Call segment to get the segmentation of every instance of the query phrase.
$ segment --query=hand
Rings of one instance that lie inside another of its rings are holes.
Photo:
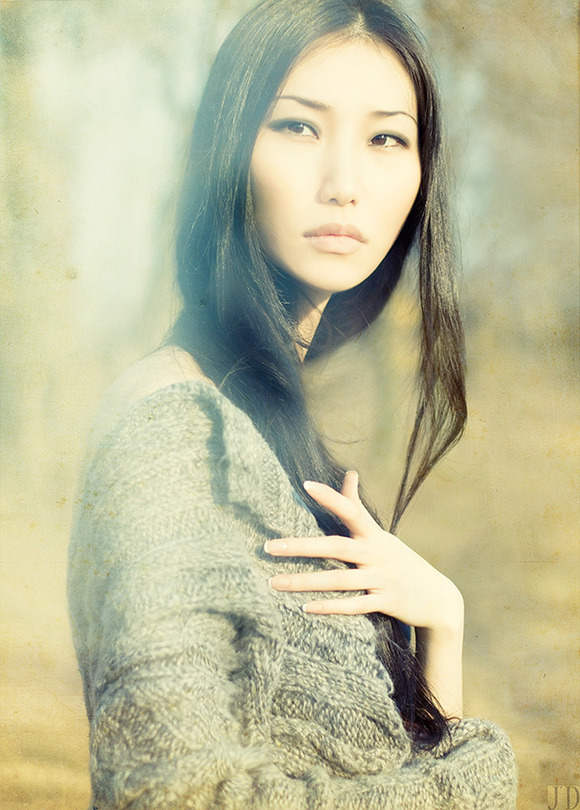
[[[383,530],[370,515],[358,496],[358,474],[348,470],[340,493],[325,484],[305,481],[304,487],[312,497],[339,517],[351,533],[350,537],[336,536],[285,538],[268,541],[263,548],[269,553],[278,556],[329,558],[356,564],[354,568],[276,576],[270,579],[270,585],[278,590],[293,591],[366,591],[366,595],[309,602],[303,608],[307,613],[330,614],[360,614],[380,612],[419,628],[427,629],[434,641],[443,642],[463,634],[463,599],[455,585],[395,536]]]

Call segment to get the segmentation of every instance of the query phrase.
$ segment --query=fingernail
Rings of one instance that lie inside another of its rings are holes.
[[[268,578],[268,583],[271,587],[278,588],[284,588],[289,586],[290,582],[288,577],[276,575],[278,576]],[[276,583],[273,582],[274,579],[276,579]]]
[[[282,552],[287,549],[287,545],[285,542],[277,541],[266,541],[264,544],[263,549],[268,553],[274,554]]]
[[[303,487],[307,490],[317,486],[316,482],[310,481],[308,480],[303,482]]]

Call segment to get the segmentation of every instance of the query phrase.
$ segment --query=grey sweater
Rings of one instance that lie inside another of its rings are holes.
[[[70,551],[69,594],[72,625],[90,723],[91,808],[101,810],[190,809],[321,810],[508,810],[515,802],[514,754],[504,732],[489,722],[470,719],[455,724],[450,738],[428,753],[414,753],[392,697],[392,679],[376,658],[374,628],[365,616],[310,616],[301,610],[302,603],[325,595],[273,592],[266,579],[275,573],[338,567],[335,560],[273,559],[263,551],[264,541],[275,537],[320,535],[317,523],[295,492],[277,458],[244,412],[206,381],[190,381],[169,386],[137,402],[102,440],[92,461],[77,514]]]

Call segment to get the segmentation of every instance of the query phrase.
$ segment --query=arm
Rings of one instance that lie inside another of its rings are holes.
[[[416,628],[417,654],[430,689],[447,717],[460,719],[463,715],[462,659],[463,651],[464,609],[461,593],[456,589],[457,606],[453,614],[454,620],[448,627],[441,627],[436,630],[421,628]]]
[[[179,810],[209,808],[268,810],[444,810],[452,805],[500,810],[512,808],[513,760],[506,736],[492,725],[474,721],[458,725],[452,742],[433,755],[414,758],[402,767],[369,776],[340,778],[318,765],[299,778],[290,778],[277,766],[269,742],[269,704],[281,662],[281,634],[269,588],[253,566],[246,538],[255,529],[239,514],[215,501],[209,470],[218,469],[222,452],[210,421],[203,413],[181,414],[175,425],[164,413],[151,417],[142,412],[125,426],[94,463],[71,551],[70,599],[91,724],[91,765],[94,805],[100,810]],[[250,691],[256,707],[250,726],[240,714],[239,707]],[[491,790],[496,799],[484,802]]]

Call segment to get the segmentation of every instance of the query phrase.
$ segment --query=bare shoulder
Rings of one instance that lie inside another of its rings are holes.
[[[105,393],[99,405],[89,438],[89,454],[91,454],[101,438],[105,436],[133,405],[142,399],[160,390],[180,382],[202,380],[214,385],[212,381],[204,375],[199,366],[189,353],[177,346],[165,346],[131,365],[110,387]]]

